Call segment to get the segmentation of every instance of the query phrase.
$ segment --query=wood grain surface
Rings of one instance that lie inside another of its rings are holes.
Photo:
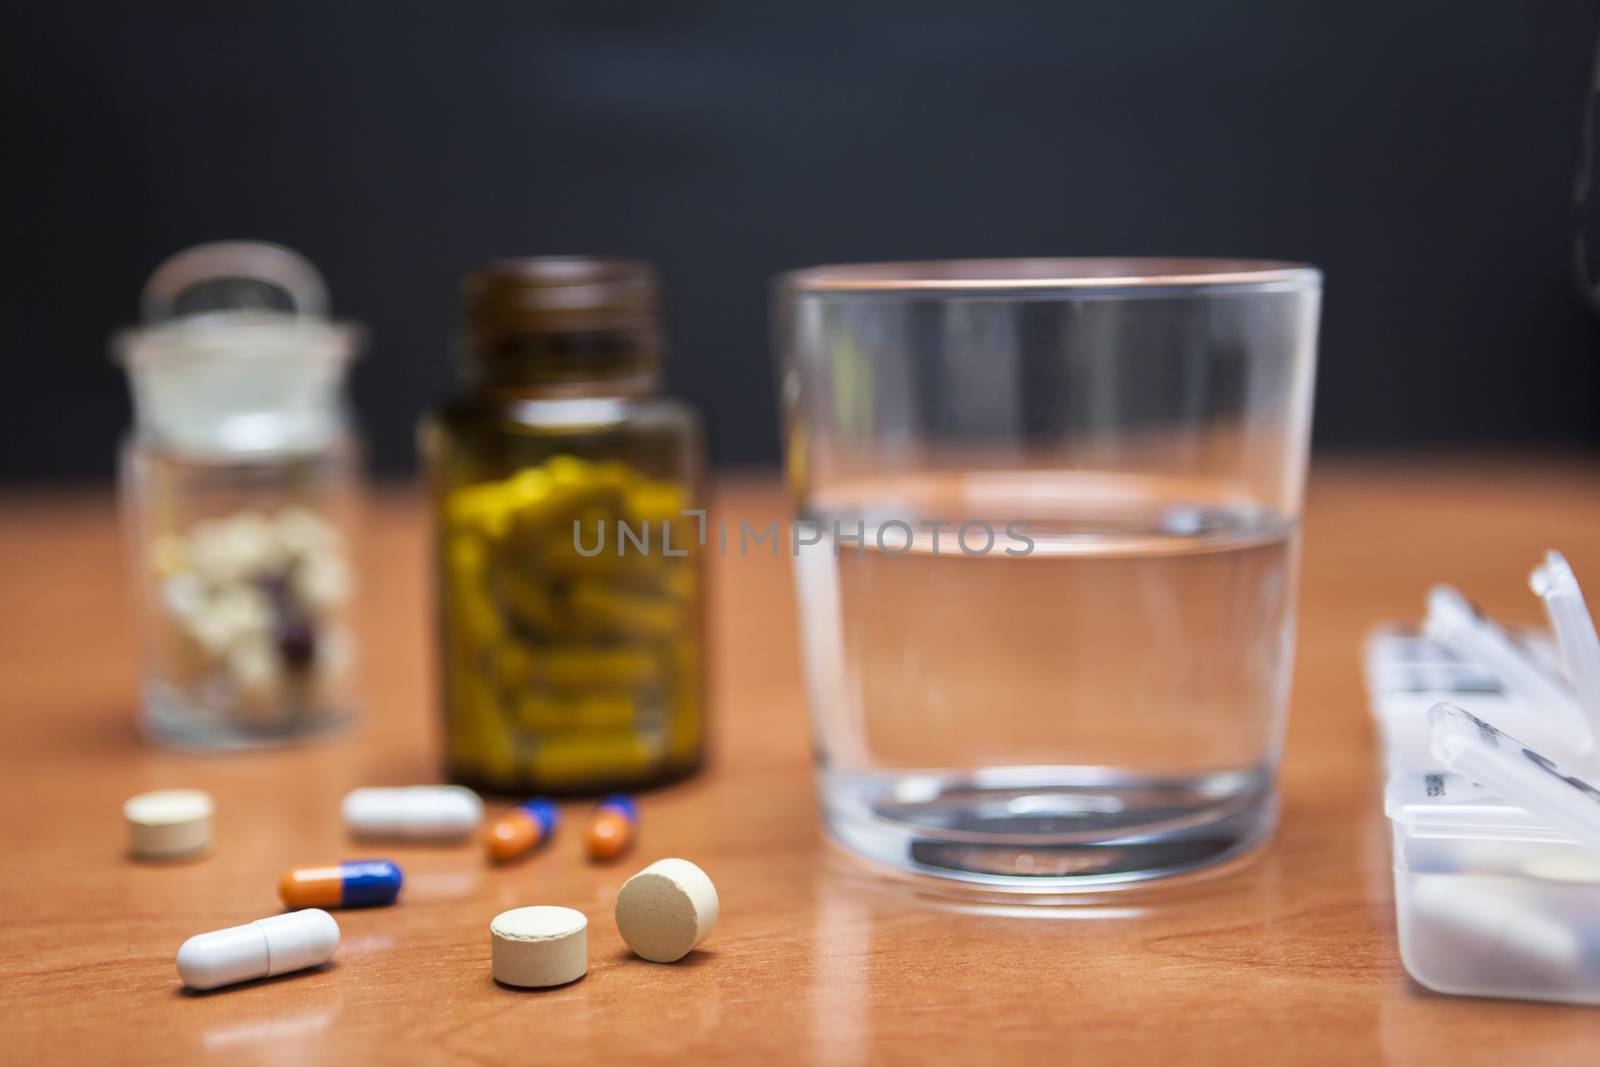
[[[1434,996],[1407,979],[1396,954],[1388,832],[1358,659],[1361,635],[1378,620],[1418,617],[1426,585],[1451,580],[1506,620],[1538,620],[1525,577],[1545,547],[1560,547],[1600,593],[1600,464],[1570,460],[1425,462],[1379,459],[1323,463],[1314,471],[1305,527],[1299,646],[1279,834],[1249,860],[1210,878],[1046,908],[965,897],[878,876],[828,845],[817,830],[787,561],[762,555],[719,561],[714,587],[715,750],[707,770],[693,781],[643,798],[641,847],[618,866],[587,865],[572,831],[530,863],[488,870],[475,848],[385,848],[409,873],[400,906],[339,914],[345,940],[327,968],[199,996],[181,990],[172,959],[186,936],[276,912],[275,881],[282,868],[352,855],[338,820],[338,799],[354,785],[433,781],[438,765],[421,514],[407,495],[374,499],[364,529],[364,718],[354,734],[319,746],[212,758],[164,753],[141,743],[134,730],[135,663],[121,542],[108,496],[0,497],[0,811],[0,1062],[39,1063],[775,1063],[926,1062],[1550,1064],[1600,1061],[1600,1010]],[[627,954],[609,914],[618,886],[633,869],[666,854],[700,862],[722,891],[722,921],[705,946],[677,966],[650,965]],[[550,992],[514,992],[490,981],[488,923],[499,910],[535,902],[576,906],[591,917],[591,971],[583,981]],[[207,788],[219,801],[215,854],[190,864],[147,865],[126,860],[119,803],[137,791],[177,785]],[[718,496],[725,515],[766,521],[783,506],[773,482],[730,482]]]

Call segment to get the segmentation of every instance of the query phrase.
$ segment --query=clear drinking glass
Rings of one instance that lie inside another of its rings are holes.
[[[1068,259],[880,264],[806,269],[780,279],[777,312],[788,473],[796,504],[795,573],[824,824],[854,852],[894,867],[1003,888],[1050,891],[1115,885],[1212,864],[1261,843],[1272,831],[1293,646],[1297,545],[1308,445],[1321,274],[1306,265],[1203,259]]]

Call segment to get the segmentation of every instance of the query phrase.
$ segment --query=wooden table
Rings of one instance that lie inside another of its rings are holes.
[[[1388,832],[1357,654],[1362,633],[1380,619],[1417,617],[1426,584],[1452,580],[1507,620],[1538,619],[1525,576],[1544,548],[1559,545],[1600,594],[1600,463],[1342,461],[1320,465],[1313,478],[1306,524],[1299,652],[1280,833],[1250,864],[1187,889],[1128,892],[1070,908],[984,907],[878,879],[823,842],[815,819],[787,561],[758,556],[721,563],[713,613],[717,707],[714,762],[699,779],[646,799],[639,861],[600,869],[579,860],[579,834],[562,834],[550,853],[513,869],[486,870],[475,850],[391,848],[409,874],[406,900],[395,908],[340,914],[345,939],[332,967],[202,996],[181,992],[172,957],[187,935],[275,912],[274,879],[285,866],[347,854],[336,811],[340,795],[357,784],[430,781],[438,763],[421,532],[416,509],[405,496],[375,501],[367,528],[365,723],[353,737],[318,747],[209,758],[157,752],[134,734],[134,656],[113,504],[104,496],[0,498],[0,804],[7,822],[0,857],[0,1062],[167,1063],[214,1057],[242,1063],[870,1062],[934,1059],[1050,1063],[1593,1063],[1600,1059],[1600,1010],[1437,997],[1409,981],[1396,956]],[[672,968],[632,959],[608,916],[621,880],[648,857],[691,856],[714,875],[724,898],[721,924],[703,950]],[[569,904],[591,915],[591,972],[579,984],[543,993],[517,993],[491,983],[487,923],[499,910],[534,902]],[[209,860],[176,866],[137,865],[124,859],[119,803],[134,792],[178,784],[209,789],[219,800],[217,851]],[[719,505],[738,518],[777,515],[781,499],[769,483],[728,483]]]

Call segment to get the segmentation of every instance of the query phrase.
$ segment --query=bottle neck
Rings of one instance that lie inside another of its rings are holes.
[[[662,349],[659,331],[652,326],[620,329],[610,328],[553,332],[502,331],[468,327],[461,342],[467,382],[474,390],[503,395],[554,397],[569,396],[647,395],[659,389]]]
[[[461,348],[470,384],[482,392],[551,396],[596,396],[654,391],[660,371],[662,343],[657,307],[658,283],[654,269],[641,261],[607,257],[570,256],[496,260],[472,272],[463,280]]]

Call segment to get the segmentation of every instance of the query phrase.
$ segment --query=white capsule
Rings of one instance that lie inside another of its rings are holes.
[[[340,941],[340,930],[334,918],[324,910],[308,909],[268,917],[242,925],[209,932],[189,938],[180,948],[177,955],[178,972],[185,985],[195,990],[207,990],[259,978],[274,976],[321,965],[331,959]]]
[[[274,569],[281,564],[281,555],[270,524],[259,513],[247,512],[229,518],[198,523],[190,532],[188,561],[195,573],[212,585],[225,586],[247,581],[252,574]]]
[[[280,668],[280,659],[271,641],[261,638],[249,638],[235,643],[226,656],[225,666],[234,684],[248,696],[253,698],[272,697],[279,682]]]
[[[230,644],[269,637],[272,628],[273,612],[267,597],[258,589],[242,585],[226,587],[214,597],[208,609],[209,613],[215,616],[227,634]]]
[[[469,789],[458,786],[413,786],[393,788],[366,787],[353,790],[343,799],[342,812],[348,830],[354,837],[444,841],[461,839],[472,835],[482,820],[483,806],[479,797]]]
[[[178,619],[186,621],[192,620],[204,612],[206,605],[206,589],[204,583],[197,575],[186,571],[173,574],[164,581],[162,588],[163,598],[169,612]]]
[[[343,603],[350,597],[351,581],[348,568],[340,557],[331,553],[309,557],[294,573],[294,590],[301,602],[316,611],[326,611]]]
[[[275,517],[276,537],[279,544],[290,556],[305,558],[317,553],[339,550],[340,542],[338,530],[326,520],[307,508],[297,506],[284,509]]]

